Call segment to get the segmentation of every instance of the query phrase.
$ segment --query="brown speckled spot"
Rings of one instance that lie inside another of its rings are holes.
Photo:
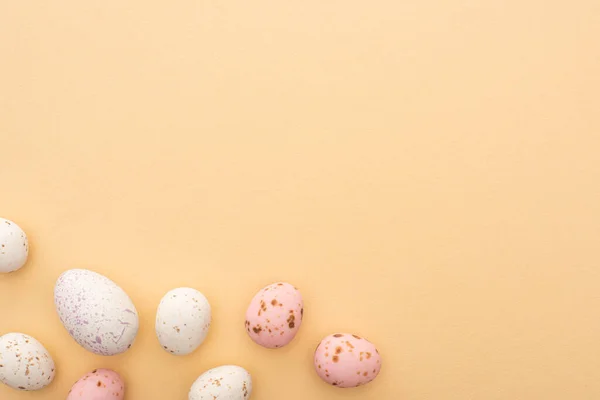
[[[18,388],[22,390],[25,390],[25,387],[19,386]]]
[[[363,374],[364,377],[365,375],[365,378],[368,374],[369,373],[365,371]]]
[[[369,359],[371,358],[371,353],[370,352],[366,352],[366,358]]]
[[[262,327],[261,329],[260,325],[257,326],[253,328],[254,333],[258,334],[262,331]]]
[[[295,317],[292,313],[292,315],[289,315],[288,320],[287,318],[288,326],[291,330],[292,329],[295,327]]]
[[[354,346],[348,341],[346,341],[346,345],[351,349],[354,349]]]
[[[271,301],[271,305],[273,306],[277,306],[278,303],[276,299],[274,299]]]
[[[283,286],[283,284],[282,283],[278,283],[277,286]]]
[[[100,381],[98,381],[96,385],[98,387],[102,386],[102,382]]]
[[[333,337],[338,338],[345,336],[342,334],[334,334]]]
[[[341,346],[337,346],[335,350],[335,354],[340,354],[343,350]]]
[[[258,316],[259,316],[263,313],[262,312],[267,310],[267,308],[266,304],[262,299],[260,302],[260,308],[258,312]]]
[[[337,382],[333,382],[332,384],[333,386],[337,386],[338,385]]]
[[[361,340],[359,339],[363,339],[361,337],[353,334],[352,336],[355,338]]]
[[[332,360],[335,364],[336,363],[339,361],[339,357],[336,355],[335,354],[332,358]]]

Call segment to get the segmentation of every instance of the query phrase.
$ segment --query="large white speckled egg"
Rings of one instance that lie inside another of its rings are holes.
[[[196,289],[183,287],[171,290],[163,297],[158,307],[155,326],[157,337],[162,347],[173,355],[185,355],[194,351],[205,339],[208,333],[211,321],[211,307],[206,297]]]
[[[188,395],[189,400],[246,400],[250,399],[252,388],[252,380],[250,374],[242,367],[231,365],[226,365],[211,369],[202,374],[193,384]]]
[[[367,340],[357,335],[346,333],[337,333],[328,336],[323,339],[317,348],[314,355],[314,364],[317,374],[326,382],[334,386],[345,388],[360,386],[368,383],[375,379],[379,373],[381,368],[381,357],[374,344]]]
[[[5,384],[15,389],[19,390],[30,391],[42,389],[51,383],[55,375],[55,365],[53,360],[49,353],[41,343],[31,336],[21,333],[7,333],[0,337],[0,381]]]
[[[246,313],[245,329],[252,340],[263,347],[270,348],[280,348],[291,342],[300,328],[304,313],[302,297],[299,290],[289,283],[279,282],[264,287],[254,296],[250,303]]]
[[[62,323],[74,340],[87,350],[96,354],[109,356],[122,353],[129,349],[133,343],[138,332],[139,322],[137,310],[128,295],[116,284],[105,276],[89,270],[73,269],[65,272],[59,277],[55,285],[54,294],[55,307]]]
[[[27,237],[24,231],[15,223],[9,220],[0,218],[0,273],[6,273],[15,271],[23,267],[27,260],[29,251],[29,246]]]

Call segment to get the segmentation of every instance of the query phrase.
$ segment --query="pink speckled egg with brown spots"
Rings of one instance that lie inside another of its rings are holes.
[[[303,301],[299,290],[289,283],[279,282],[265,287],[258,292],[251,301],[246,313],[245,329],[252,340],[263,347],[270,348],[280,348],[291,342],[299,330],[303,317]]]
[[[86,374],[75,383],[68,394],[67,400],[120,400],[124,399],[125,385],[120,375],[113,371],[108,369],[97,369]]]
[[[367,340],[359,336],[346,333],[337,333],[328,336],[322,340],[315,352],[314,359],[314,364],[318,375],[326,382],[334,386],[345,388],[360,386],[369,383],[379,374],[381,367],[381,356],[373,344]]]

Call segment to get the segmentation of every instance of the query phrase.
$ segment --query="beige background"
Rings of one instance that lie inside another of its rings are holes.
[[[248,367],[256,380],[253,400],[420,399],[466,400],[600,399],[600,159],[600,2],[594,0],[332,1],[75,1],[36,2],[0,0],[0,215],[17,221],[29,234],[32,252],[29,264],[18,273],[0,277],[0,332],[21,331],[34,335],[52,351],[59,368],[55,383],[39,393],[19,393],[0,386],[0,399],[63,399],[75,379],[95,367],[115,368],[127,379],[127,399],[184,399],[193,380],[205,369],[228,362]],[[108,275],[127,290],[143,316],[140,334],[131,352],[106,359],[87,353],[68,337],[53,309],[53,281],[65,268],[86,267]],[[243,332],[244,310],[256,289],[279,279],[299,285],[306,299],[306,319],[297,339],[285,349],[270,352],[253,344]],[[214,307],[214,325],[207,341],[194,355],[178,359],[161,350],[152,329],[156,306],[166,290],[183,285],[194,286],[205,293]],[[311,355],[322,335],[346,330],[371,338],[384,356],[384,368],[376,383],[354,390],[339,390],[321,383],[312,369]]]

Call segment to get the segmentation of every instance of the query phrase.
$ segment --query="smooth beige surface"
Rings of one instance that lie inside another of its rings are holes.
[[[0,399],[64,399],[73,381],[95,367],[115,368],[127,380],[127,400],[185,400],[189,386],[202,371],[222,363],[237,363],[251,370],[255,381],[253,400],[440,400],[598,400],[600,393],[600,4],[597,0],[403,1],[86,1],[64,0],[45,2],[0,0],[0,216],[16,220],[30,235],[31,261],[18,273],[0,277],[0,332],[20,331],[34,335],[50,349],[59,367],[56,382],[39,393],[19,393],[0,386]],[[53,283],[62,270],[88,267],[109,276],[127,290],[143,316],[139,339],[127,354],[106,359],[86,352],[74,342],[60,324],[52,303]],[[254,345],[243,331],[244,311],[255,290],[275,280],[286,280],[300,287],[305,297],[305,322],[293,345],[271,352]],[[185,284],[205,292],[214,307],[214,325],[206,342],[191,356],[178,359],[161,350],[154,333],[155,310],[164,292]],[[385,359],[382,374],[373,384],[354,390],[340,390],[323,384],[312,370],[311,354],[322,336],[336,331],[351,331],[375,341]]]

